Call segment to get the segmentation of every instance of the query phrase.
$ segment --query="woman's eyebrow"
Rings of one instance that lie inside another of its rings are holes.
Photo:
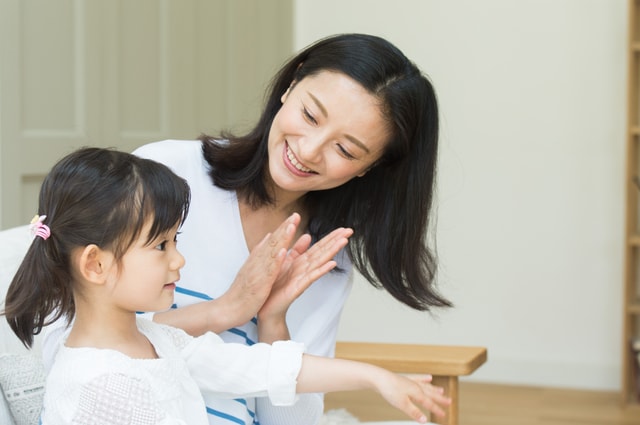
[[[321,112],[324,117],[328,119],[328,112],[324,106],[311,92],[307,91],[307,93],[316,105]],[[350,141],[368,154],[371,153],[370,152],[366,145],[356,138],[350,135],[346,134],[345,138],[349,139]]]
[[[307,91],[307,93],[316,105],[320,110],[322,114],[325,118],[328,118],[328,112],[324,106],[311,92]]]
[[[354,144],[363,150],[368,154],[370,153],[370,152],[366,145],[356,138],[350,135],[346,134],[345,137],[346,138],[348,139]]]

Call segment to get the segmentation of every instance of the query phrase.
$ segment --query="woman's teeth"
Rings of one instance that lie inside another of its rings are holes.
[[[310,173],[314,171],[310,169],[301,165],[291,151],[287,145],[287,147],[286,152],[287,156],[292,164],[293,164],[295,168],[303,172]]]

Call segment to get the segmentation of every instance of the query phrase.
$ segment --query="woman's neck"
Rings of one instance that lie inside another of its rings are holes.
[[[266,205],[255,208],[241,199],[239,202],[240,215],[244,234],[248,250],[250,251],[263,239],[266,234],[274,231],[292,214],[297,211],[301,216],[301,221],[298,227],[294,241],[304,233],[307,227],[308,221],[308,217],[301,204],[301,198],[297,198],[294,202],[284,203],[278,202],[274,205]]]

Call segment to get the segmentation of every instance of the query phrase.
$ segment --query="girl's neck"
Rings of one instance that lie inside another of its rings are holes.
[[[73,348],[85,347],[116,350],[132,358],[148,359],[159,358],[153,346],[144,334],[138,329],[136,321],[136,313],[130,312],[109,312],[101,311],[100,307],[91,309],[76,305],[76,312],[74,320],[69,336],[65,342],[65,346]]]

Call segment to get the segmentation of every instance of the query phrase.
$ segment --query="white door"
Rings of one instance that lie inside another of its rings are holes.
[[[245,128],[256,115],[263,99],[263,92],[272,74],[292,52],[292,1],[237,0],[0,0],[0,229],[27,223],[37,211],[37,196],[42,179],[56,160],[73,149],[87,145],[109,147],[130,151],[141,144],[168,138],[195,138],[202,133],[216,133],[220,130]]]

